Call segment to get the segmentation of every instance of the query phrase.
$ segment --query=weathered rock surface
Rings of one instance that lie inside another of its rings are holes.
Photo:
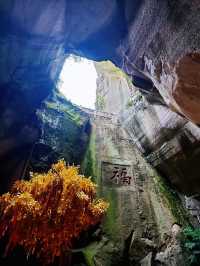
[[[27,103],[24,94],[16,91],[6,90],[6,87],[1,102],[1,111],[0,120],[1,124],[0,137],[0,174],[1,180],[0,193],[6,192],[14,181],[28,176],[28,171],[45,171],[49,168],[51,164],[59,159],[64,158],[67,162],[79,165],[82,161],[90,134],[90,128],[89,117],[84,111],[70,103],[59,93],[55,91],[48,98],[41,106],[34,105],[34,108],[38,107],[37,113],[33,111],[33,102]]]
[[[199,85],[199,62],[200,36],[197,29],[197,25],[200,18],[199,10],[200,6],[199,1],[159,1],[153,0],[151,1],[142,1],[141,5],[135,18],[129,26],[128,35],[121,46],[121,54],[124,59],[123,64],[123,68],[128,71],[133,77],[138,75],[139,72],[150,78],[167,104],[169,106],[185,115],[190,119],[198,123],[198,116],[196,113],[198,102],[197,97]]]
[[[123,127],[128,134],[130,139],[143,155],[149,163],[157,169],[171,184],[175,188],[180,192],[189,196],[195,195],[195,199],[190,198],[192,202],[192,207],[188,205],[189,198],[182,196],[183,203],[188,210],[199,220],[200,215],[198,197],[200,186],[200,177],[198,169],[199,168],[200,132],[199,128],[181,116],[170,110],[160,102],[154,102],[136,88],[129,84],[127,80],[124,81],[116,71],[115,73],[116,77],[118,75],[118,81],[122,95],[126,95],[118,100],[119,110],[118,117]],[[111,76],[109,86],[106,84],[109,79],[109,73],[105,73],[104,68],[100,63],[97,69],[99,77],[99,83],[97,89],[97,97],[104,97],[106,111],[113,111],[110,104],[106,105],[106,101],[110,99],[115,99],[118,90],[115,91],[117,77],[113,79],[114,71]],[[127,93],[127,85],[129,89],[129,93]],[[124,104],[125,101],[129,104]],[[114,81],[112,86],[112,80]]]
[[[8,190],[10,184],[16,180],[16,179],[23,178],[25,174],[24,170],[30,157],[34,144],[38,139],[40,132],[37,117],[33,111],[32,106],[36,107],[34,104],[30,107],[26,100],[24,93],[17,90],[17,89],[14,85],[12,88],[8,87],[4,87],[1,92],[0,107],[0,125],[1,123],[0,133],[0,194]]]
[[[166,106],[149,103],[137,90],[133,94],[133,100],[134,104],[122,113],[121,118],[123,125],[139,149],[150,163],[154,166],[164,175],[165,175],[178,190],[189,195],[199,193],[199,189],[200,189],[198,181],[200,177],[198,169],[199,163],[200,132],[199,128],[182,117],[171,111]]]
[[[173,224],[177,223],[184,224],[188,218],[182,207],[179,199],[171,195],[171,193],[163,184],[160,178],[156,173],[146,162],[142,157],[134,143],[121,126],[116,115],[98,111],[94,111],[93,116],[91,116],[92,128],[92,133],[89,148],[91,156],[87,159],[93,160],[93,177],[99,186],[98,193],[109,201],[110,206],[102,227],[102,237],[101,241],[87,247],[84,253],[86,260],[90,260],[95,265],[103,265],[107,266],[122,265],[155,265],[149,263],[156,263],[152,254],[159,252],[161,245],[168,249],[172,246],[171,241],[175,233],[175,228],[171,231]],[[170,254],[176,257],[175,248],[173,244],[173,249]],[[180,259],[182,255],[180,244],[176,244],[180,252]],[[172,201],[168,198],[172,196]],[[87,164],[87,160],[83,163]],[[168,258],[170,256],[164,255]]]
[[[142,260],[141,261],[141,266],[151,266],[152,265],[151,261],[152,263],[152,253],[151,252]]]
[[[142,157],[141,153],[148,155],[165,141],[167,146],[173,138],[177,138],[177,133],[182,130],[188,121],[169,110],[163,105],[152,105],[138,90],[133,88],[123,76],[119,74],[118,70],[105,73],[105,64],[98,64],[97,70],[98,74],[97,98],[103,96],[105,105],[97,105],[97,111],[90,113],[92,124],[92,136],[89,148],[93,165],[92,172],[96,174],[95,179],[99,186],[99,194],[103,195],[110,203],[110,207],[102,228],[103,237],[101,241],[104,245],[93,244],[85,254],[85,258],[89,258],[97,265],[141,265],[145,266],[158,265],[174,266],[179,265],[186,265],[180,243],[177,237],[180,233],[181,228],[177,224],[187,224],[189,217],[187,213],[183,208],[181,201],[170,188],[146,162]],[[158,158],[156,166],[167,159],[177,155],[177,149],[173,148],[171,152],[165,152],[166,157]],[[107,103],[116,97],[119,112],[113,113],[112,105]],[[120,87],[121,93],[125,97],[117,98],[118,91],[112,88]],[[145,138],[147,139],[143,146],[137,145],[143,143]],[[146,150],[148,141],[150,149]],[[140,130],[136,130],[136,126],[140,126]],[[178,152],[182,152],[181,146]],[[129,104],[124,104],[127,100]]]
[[[41,132],[41,136],[34,146],[29,164],[29,168],[33,171],[47,171],[51,165],[51,164],[56,162],[60,159],[64,159],[67,163],[71,164],[80,165],[83,159],[89,139],[91,127],[89,120],[89,116],[82,110],[70,102],[61,94],[55,91],[43,104],[40,109],[37,110],[37,114],[40,128]]]
[[[116,67],[109,61],[99,62],[95,63],[95,67],[98,74],[97,82],[96,101],[96,109],[102,111],[113,114],[117,114],[121,111],[127,108],[130,103],[129,101],[131,96],[130,84],[132,83],[128,76],[126,74]]]
[[[180,113],[181,112],[188,118],[199,125],[200,120],[199,111],[199,104],[200,73],[200,53],[192,53],[186,55],[180,59],[176,66],[175,71],[176,77],[174,86],[172,89],[172,96],[180,109]]]

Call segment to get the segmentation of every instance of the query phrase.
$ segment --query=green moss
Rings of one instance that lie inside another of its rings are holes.
[[[126,106],[128,108],[133,106],[133,101],[130,97],[130,99],[128,99]]]
[[[85,156],[84,161],[85,159],[84,165],[84,169],[83,171],[85,176],[92,176],[90,177],[94,176],[93,163],[92,158],[91,151],[92,150],[88,149]]]
[[[105,198],[109,203],[109,207],[107,211],[104,223],[104,228],[105,232],[111,236],[112,238],[116,238],[119,232],[118,229],[119,229],[117,226],[117,221],[119,213],[118,212],[118,200],[117,193],[114,189],[110,188],[111,189],[106,189],[103,193],[103,195]]]
[[[108,201],[110,205],[107,212],[105,219],[104,225],[105,231],[109,234],[114,236],[118,233],[118,229],[116,227],[116,220],[118,215],[117,210],[117,194],[115,190],[113,189],[107,189],[107,188],[102,191],[102,187],[100,184],[101,181],[100,176],[100,170],[98,166],[97,167],[96,155],[95,134],[96,133],[92,131],[90,138],[89,144],[83,162],[81,166],[81,169],[84,175],[89,176],[91,176],[93,181],[98,185],[97,194],[99,196],[103,197]]]
[[[92,131],[90,137],[90,139],[87,150],[86,151],[83,162],[82,161],[81,169],[84,175],[87,176],[91,176],[94,182],[98,184],[97,171],[96,153],[95,136],[94,131]]]
[[[97,68],[98,69],[99,67],[102,71],[103,70],[108,73],[111,74],[110,78],[114,79],[118,79],[125,78],[129,87],[132,87],[132,78],[119,68],[114,65],[111,61],[103,61],[99,62],[96,62],[95,65]]]
[[[97,95],[96,100],[96,105],[97,109],[99,109],[103,111],[105,107],[105,100],[103,96],[99,95]]]
[[[133,85],[132,78],[125,73],[123,72],[129,87],[132,87]]]
[[[56,103],[50,102],[45,101],[45,106],[50,109],[58,110],[58,107]]]
[[[52,153],[48,153],[45,160],[57,160],[63,157],[69,164],[74,163],[79,165],[82,160],[86,150],[87,144],[89,138],[88,134],[89,134],[85,128],[88,122],[88,115],[57,92],[55,92],[47,98],[49,99],[45,101],[41,109],[37,111],[37,114],[39,119],[43,125],[44,139],[45,137],[44,143],[52,148]]]
[[[193,266],[199,266],[200,264],[200,228],[194,228],[187,226],[183,231],[181,239],[182,247],[185,252],[187,261],[188,262],[188,266],[190,265]]]
[[[191,223],[189,221],[189,216],[187,212],[183,207],[180,199],[175,191],[170,187],[169,186],[163,178],[158,175],[155,175],[153,178],[156,185],[156,188],[158,188],[160,193],[164,196],[165,203],[166,203],[177,223],[184,226],[185,226]]]
[[[101,172],[100,174],[101,169],[98,164],[97,166],[96,155],[96,139],[95,130],[92,130],[90,137],[90,139],[86,153],[83,162],[81,166],[81,169],[84,175],[89,176],[91,176],[93,181],[98,185],[97,192],[97,196],[105,198],[109,203],[110,205],[106,214],[103,227],[106,233],[110,235],[111,237],[115,238],[118,234],[117,222],[118,216],[118,204],[117,193],[115,189],[102,187],[101,184]]]
[[[94,261],[94,256],[96,255],[98,246],[97,243],[92,243],[92,244],[88,246],[83,249],[83,254],[85,258],[86,262],[88,266],[95,266]]]
[[[60,104],[60,103],[58,104],[54,102],[52,102],[46,101],[45,104],[48,109],[52,109],[58,112],[61,112],[65,114],[74,122],[78,125],[81,125],[82,123],[81,117],[80,116],[77,111],[77,110],[74,109],[72,104],[68,103],[67,104],[67,100],[64,105]]]

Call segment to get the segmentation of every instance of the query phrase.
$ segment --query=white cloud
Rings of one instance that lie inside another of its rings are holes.
[[[71,102],[85,107],[94,109],[95,100],[96,96],[96,84],[97,74],[93,62],[84,58],[80,60],[75,60],[74,57],[69,57],[65,62],[62,71],[60,75],[61,84],[59,90],[65,95],[67,99],[71,100]]]

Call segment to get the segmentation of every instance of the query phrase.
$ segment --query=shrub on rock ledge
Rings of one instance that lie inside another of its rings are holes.
[[[27,254],[34,254],[39,258],[43,260],[46,265],[53,262],[56,257],[60,257],[65,253],[70,252],[73,246],[73,241],[78,238],[81,232],[88,229],[92,225],[98,224],[109,206],[103,199],[95,199],[96,191],[96,185],[90,179],[78,174],[78,168],[73,166],[66,166],[65,162],[62,160],[53,165],[51,169],[46,173],[42,174],[34,173],[30,181],[18,181],[14,184],[11,192],[5,194],[0,197],[0,236],[9,235],[9,240],[6,249],[6,254],[18,245],[23,246]]]

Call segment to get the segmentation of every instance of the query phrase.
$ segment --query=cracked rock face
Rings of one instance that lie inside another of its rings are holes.
[[[129,26],[129,30],[126,38],[122,43],[119,50],[123,63],[122,68],[132,76],[133,80],[139,76],[143,78],[149,78],[154,84],[167,105],[173,110],[182,114],[195,123],[199,123],[197,111],[199,108],[198,100],[193,99],[198,97],[199,79],[199,60],[200,36],[198,30],[198,26],[200,19],[199,11],[200,5],[198,1],[164,1],[155,1],[143,1],[139,9],[135,18]],[[142,86],[145,89],[152,92],[148,86]]]
[[[175,68],[176,77],[174,86],[172,89],[172,96],[180,111],[182,113],[189,119],[195,123],[200,125],[200,115],[199,111],[200,101],[200,53],[193,53],[187,55],[180,59]]]
[[[37,115],[41,132],[40,138],[35,145],[33,150],[29,164],[29,169],[34,172],[37,171],[43,172],[48,170],[52,164],[56,162],[61,159],[64,159],[67,163],[71,164],[80,165],[84,155],[87,145],[89,139],[90,131],[90,127],[89,116],[77,106],[74,105],[66,99],[63,95],[58,92],[54,92],[54,94],[48,97],[48,98],[43,104],[41,108],[37,110]]]
[[[189,53],[180,58],[174,66],[167,63],[161,60],[162,65],[159,70],[155,68],[152,62],[146,58],[146,64],[149,70],[160,93],[163,97],[168,106],[174,111],[184,115],[187,119],[192,121],[197,124],[200,124],[199,107],[199,99],[200,77],[200,53]]]

